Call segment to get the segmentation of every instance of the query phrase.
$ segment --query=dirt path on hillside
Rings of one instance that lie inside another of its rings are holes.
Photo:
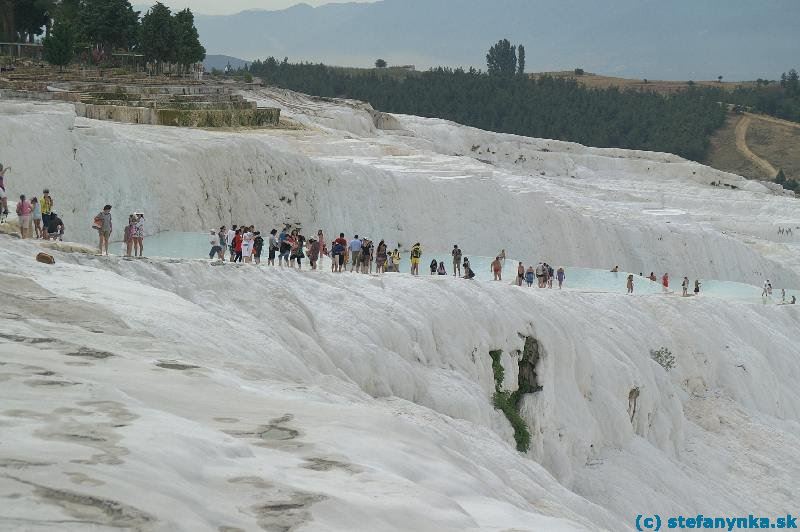
[[[738,151],[747,159],[765,171],[770,177],[774,178],[778,172],[767,160],[763,159],[751,151],[748,146],[746,140],[746,134],[753,118],[762,119],[762,117],[755,117],[747,112],[739,121],[736,126],[735,131],[736,146]]]

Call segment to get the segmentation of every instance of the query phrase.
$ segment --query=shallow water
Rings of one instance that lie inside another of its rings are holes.
[[[195,259],[200,258],[208,258],[210,247],[207,233],[163,232],[144,239],[144,254],[148,257],[183,258]],[[620,293],[626,293],[626,284],[627,272],[613,272],[598,269],[565,267],[565,277],[564,288]],[[742,283],[701,279],[701,295],[752,302],[764,302],[761,296],[762,287]],[[423,253],[420,264],[420,275],[430,275],[429,265],[432,259],[444,262],[448,275],[452,275],[452,259],[449,251],[444,253],[430,252],[423,249]],[[490,265],[494,257],[465,255],[469,260],[478,280],[492,280]],[[662,293],[661,281],[653,282],[634,273],[634,294],[653,294]],[[517,261],[508,258],[505,262],[502,274],[503,282],[513,283],[516,276]],[[408,273],[410,269],[410,253],[401,253],[400,273]],[[682,277],[670,278],[670,291],[680,294]],[[768,304],[781,302],[780,288],[773,290],[772,297],[767,299]],[[330,271],[330,259],[322,258],[321,269]],[[800,290],[787,290],[787,302],[793,294],[800,300]],[[690,279],[690,294],[694,286],[694,279]],[[266,252],[262,260],[266,262]],[[304,260],[304,268],[309,263]],[[557,281],[553,285],[557,289]]]

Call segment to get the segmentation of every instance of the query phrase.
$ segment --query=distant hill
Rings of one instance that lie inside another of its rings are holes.
[[[553,71],[576,68],[622,77],[673,80],[703,79],[752,80],[761,77],[774,79],[789,68],[797,67],[797,22],[800,18],[800,3],[796,0],[727,0],[723,2],[687,0],[388,0],[371,3],[330,4],[318,7],[301,4],[279,11],[252,10],[229,16],[196,16],[196,22],[205,48],[219,53],[255,59],[270,56],[348,66],[370,66],[380,56],[392,65],[413,64],[420,70],[436,65],[485,67],[484,58],[489,45],[504,37],[526,46],[528,71]]]
[[[214,68],[221,70],[225,68],[229,64],[235,69],[250,63],[250,61],[246,61],[235,57],[224,55],[207,55],[203,63],[206,71],[210,71]]]

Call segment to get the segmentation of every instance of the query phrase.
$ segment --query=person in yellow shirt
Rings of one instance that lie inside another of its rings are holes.
[[[392,271],[397,272],[399,272],[399,268],[401,257],[400,253],[396,247],[392,252],[391,254],[392,266],[391,264],[392,270]]]
[[[419,241],[412,246],[411,251],[411,275],[419,275],[419,265],[421,257],[422,251]]]
[[[40,201],[42,220],[42,238],[46,240],[48,239],[47,229],[52,212],[53,204],[53,200],[49,193],[49,189],[43,189],[43,196]]]

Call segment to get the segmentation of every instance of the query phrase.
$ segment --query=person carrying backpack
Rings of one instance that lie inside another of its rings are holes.
[[[411,253],[411,275],[419,275],[419,265],[421,257],[422,251],[419,241],[412,246]]]

